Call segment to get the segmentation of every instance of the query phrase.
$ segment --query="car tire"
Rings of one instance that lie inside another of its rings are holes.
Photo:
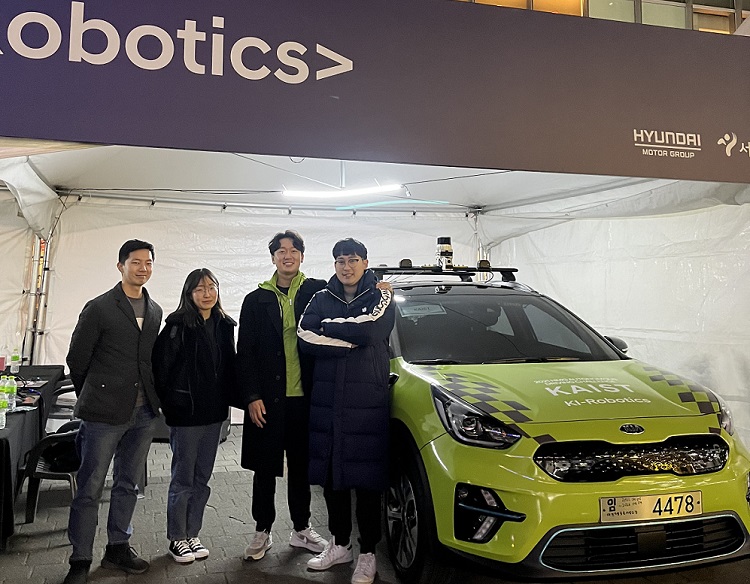
[[[408,449],[401,449],[400,453],[392,451],[390,484],[385,494],[383,508],[383,515],[388,553],[397,576],[403,584],[449,584],[453,579],[455,569],[445,557],[447,551],[437,542],[434,512],[430,490],[420,453],[412,443]],[[395,441],[391,444],[398,443],[403,444],[403,440]]]

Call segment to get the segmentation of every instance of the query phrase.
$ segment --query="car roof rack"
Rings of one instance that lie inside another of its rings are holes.
[[[433,275],[458,277],[463,282],[473,282],[472,277],[482,273],[500,273],[504,282],[516,282],[515,273],[518,272],[518,268],[504,267],[492,267],[487,260],[480,261],[476,267],[462,266],[449,266],[435,265],[413,266],[411,260],[405,259],[400,262],[399,267],[383,266],[370,267],[380,281],[386,275],[419,275],[428,276]]]

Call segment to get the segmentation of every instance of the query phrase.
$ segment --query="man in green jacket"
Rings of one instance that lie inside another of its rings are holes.
[[[301,315],[314,293],[325,287],[325,281],[306,278],[299,268],[304,259],[304,241],[296,231],[287,230],[276,234],[269,243],[271,258],[276,270],[272,277],[246,296],[241,309],[237,350],[238,385],[245,410],[241,463],[243,467],[254,471],[252,505],[252,515],[256,522],[256,534],[245,550],[244,559],[260,560],[273,543],[271,531],[275,518],[275,478],[283,476],[284,456],[286,451],[288,478],[287,500],[293,527],[289,544],[319,554],[328,542],[309,525],[311,493],[308,478],[308,433],[309,397],[312,380],[312,357],[298,354],[296,329]]]

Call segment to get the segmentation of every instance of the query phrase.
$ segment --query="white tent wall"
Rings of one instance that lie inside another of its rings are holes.
[[[730,405],[740,434],[750,446],[750,306],[746,295],[750,285],[750,205],[717,207],[669,216],[600,220],[576,220],[504,241],[493,253],[493,262],[515,265],[520,269],[519,280],[559,301],[604,334],[621,337],[628,343],[630,356],[691,379],[717,391]]]
[[[286,229],[298,230],[305,238],[306,252],[302,269],[308,276],[328,279],[333,273],[332,246],[341,238],[354,237],[366,244],[372,267],[384,263],[391,265],[408,256],[418,264],[434,262],[437,236],[453,235],[456,260],[474,261],[472,223],[462,216],[424,217],[356,214],[265,211],[231,208],[221,211],[219,207],[145,205],[84,200],[69,207],[62,214],[54,239],[53,263],[51,267],[47,329],[36,357],[38,363],[64,363],[71,334],[81,310],[86,301],[111,288],[121,278],[116,266],[118,249],[124,241],[135,238],[152,242],[155,247],[155,268],[147,289],[167,314],[176,308],[186,275],[196,267],[209,267],[220,280],[222,305],[237,320],[244,296],[274,272],[267,244],[273,234]]]
[[[7,345],[11,347],[23,333],[26,326],[28,311],[27,303],[29,296],[25,293],[33,250],[34,236],[28,224],[23,217],[19,217],[19,209],[16,200],[10,193],[0,191],[0,258],[2,258],[2,278],[0,278],[0,335],[0,350]]]

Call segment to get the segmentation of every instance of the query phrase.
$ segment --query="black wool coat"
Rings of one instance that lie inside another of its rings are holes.
[[[150,406],[155,413],[159,410],[159,400],[155,391],[151,360],[152,350],[162,321],[162,309],[149,296],[143,287],[146,308],[142,330],[138,325],[133,309],[119,282],[114,288],[90,301],[84,306],[72,335],[69,349],[66,359],[78,399],[73,415],[83,420],[118,425],[127,423],[132,416],[139,388],[143,390]]]
[[[229,317],[215,314],[204,324],[193,327],[187,326],[181,314],[173,313],[167,317],[165,326],[157,339],[153,353],[153,362],[156,390],[160,399],[167,426],[194,426],[207,425],[224,421],[228,416],[229,396],[235,385],[235,352],[234,333],[235,321]],[[211,345],[211,338],[206,330],[206,326],[215,326],[213,340],[219,350],[214,350]]]
[[[245,411],[242,444],[241,467],[283,477],[284,459],[283,443],[285,414],[286,380],[286,362],[283,341],[283,328],[281,311],[276,294],[269,290],[258,288],[245,297],[240,314],[237,353],[237,371],[240,399]],[[325,281],[308,278],[303,281],[295,297],[294,310],[297,323],[314,293],[325,287]],[[311,356],[300,353],[301,378],[304,395],[305,404],[309,406],[309,398],[312,382],[313,360]],[[247,406],[257,399],[262,399],[266,410],[265,418],[267,422],[261,430],[250,419]],[[299,434],[306,437],[307,431],[303,428]]]

